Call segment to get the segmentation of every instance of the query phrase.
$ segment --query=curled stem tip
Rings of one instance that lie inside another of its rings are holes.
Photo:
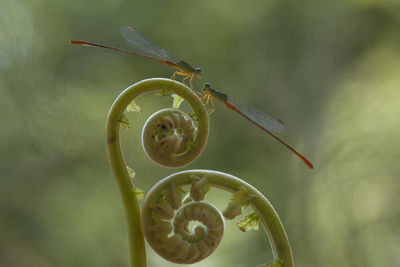
[[[183,98],[192,108],[196,118],[198,118],[196,129],[194,122],[188,116],[177,110],[162,112],[158,112],[150,118],[155,118],[156,122],[149,120],[146,126],[156,125],[155,129],[144,129],[142,139],[146,141],[156,141],[155,145],[147,143],[143,145],[147,149],[147,154],[158,163],[170,167],[179,167],[187,165],[198,157],[206,144],[209,130],[208,114],[200,100],[188,87],[178,82],[168,79],[156,78],[141,81],[128,87],[117,97],[110,110],[107,118],[106,127],[107,147],[109,159],[120,190],[121,195],[125,210],[128,230],[130,249],[130,262],[131,266],[140,267],[146,266],[146,259],[143,230],[140,218],[140,210],[137,198],[137,190],[132,183],[121,149],[119,132],[122,119],[126,117],[124,114],[130,103],[138,96],[148,92],[154,91],[160,96],[169,95],[173,93]],[[168,126],[168,131],[158,131],[157,128],[160,123],[165,126]],[[157,136],[157,138],[151,138],[151,136]],[[133,105],[137,110],[137,105]]]
[[[233,193],[233,197],[227,208],[237,205],[239,210],[245,205],[249,205],[254,209],[265,228],[273,251],[274,259],[283,262],[285,266],[293,266],[292,252],[283,226],[275,210],[266,198],[258,191],[250,185],[236,177],[221,172],[202,170],[191,170],[173,174],[157,183],[147,194],[142,211],[142,221],[146,239],[150,245],[158,254],[171,262],[189,264],[197,262],[207,257],[216,249],[222,238],[224,227],[224,218],[232,219],[239,215],[229,216],[223,215],[213,205],[202,200],[212,186]],[[183,195],[185,185],[190,187],[190,197]],[[189,230],[189,223],[194,221],[200,224]],[[195,196],[196,200],[191,196]]]

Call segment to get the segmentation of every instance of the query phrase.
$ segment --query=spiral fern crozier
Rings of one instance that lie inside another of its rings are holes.
[[[142,134],[143,147],[147,155],[158,164],[172,168],[185,166],[197,158],[203,150],[207,140],[209,129],[208,115],[198,96],[190,89],[181,83],[167,79],[158,78],[141,81],[125,89],[114,103],[107,118],[107,145],[109,158],[120,190],[126,213],[130,248],[130,266],[135,267],[145,267],[146,263],[144,236],[152,248],[162,257],[172,262],[188,264],[198,262],[210,255],[216,249],[222,238],[224,230],[224,219],[232,219],[241,214],[242,207],[249,205],[254,209],[259,220],[263,224],[270,241],[275,263],[267,266],[293,266],[292,252],[285,231],[275,210],[264,196],[254,188],[240,179],[221,172],[202,170],[193,170],[176,173],[158,182],[147,195],[141,212],[139,207],[136,189],[129,175],[122,153],[119,138],[120,123],[127,107],[137,96],[150,91],[155,91],[160,95],[178,94],[194,109],[190,116],[177,109],[163,109],[151,115],[145,124]],[[205,195],[214,187],[231,192],[233,196],[226,208],[222,213],[211,204],[204,201]],[[196,123],[191,119],[196,117]]]
[[[182,200],[182,188],[172,181],[164,180],[154,186],[147,196],[142,211],[142,223],[146,226],[144,231],[147,240],[154,250],[160,255],[171,262],[188,264],[197,262],[207,257],[216,249],[222,238],[224,229],[224,220],[221,213],[212,204],[201,201],[200,202],[188,201],[185,204]],[[189,222],[198,222],[201,223],[190,230],[189,227]]]
[[[293,260],[290,245],[285,231],[277,213],[267,199],[257,190],[249,184],[238,178],[221,172],[205,170],[191,170],[176,173],[158,182],[147,195],[142,211],[142,220],[146,238],[150,245],[159,255],[172,262],[188,264],[198,262],[211,254],[217,247],[222,238],[224,223],[222,216],[226,219],[233,219],[240,215],[243,206],[250,205],[256,212],[268,235],[276,262],[281,262],[283,266],[293,266]],[[211,204],[204,202],[204,198],[211,188],[218,188],[233,193],[233,197],[222,214]],[[193,229],[187,228],[190,222],[201,222]],[[190,186],[189,194],[185,197],[183,192],[185,186]]]
[[[150,116],[144,126],[142,134],[142,144],[145,152],[150,158],[159,164],[169,167],[180,167],[194,160],[199,154],[195,153],[191,153],[193,151],[193,145],[195,141],[197,133],[197,129],[191,118],[183,112],[177,109],[168,108],[159,111]],[[201,152],[201,150],[196,150],[196,152]],[[187,153],[189,157],[186,156]]]

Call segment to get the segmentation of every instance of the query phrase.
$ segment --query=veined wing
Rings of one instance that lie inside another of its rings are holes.
[[[167,60],[176,63],[180,61],[171,55],[170,56],[169,52],[159,47],[152,41],[137,29],[129,26],[125,26],[120,29],[121,33],[126,40],[129,46],[139,51],[143,54],[149,56],[162,60]]]
[[[278,133],[283,133],[285,130],[285,126],[281,120],[274,118],[274,117],[256,109],[249,107],[242,103],[228,96],[226,102],[237,110],[242,115],[255,124],[262,128],[266,130],[271,131]]]
[[[286,147],[301,159],[309,168],[314,169],[313,164],[304,156],[296,151],[295,149],[273,134],[269,131],[272,131],[280,133],[284,132],[285,128],[284,124],[279,120],[263,112],[249,107],[231,98],[227,97],[225,104],[230,108],[235,110],[250,121],[262,129],[269,134],[279,142]]]

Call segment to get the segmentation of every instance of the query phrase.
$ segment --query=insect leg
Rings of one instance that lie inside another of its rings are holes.
[[[193,90],[194,87],[193,86],[193,80],[195,76],[194,74],[190,74],[190,86]]]
[[[212,97],[209,97],[210,101],[211,100],[212,107],[209,111],[208,109],[208,115],[210,115],[215,112],[215,108],[216,110],[214,102]]]
[[[187,73],[181,72],[182,71],[178,71],[174,72],[174,73],[171,78],[173,80],[174,80],[176,76],[187,76]]]
[[[174,72],[172,76],[171,75],[171,80],[175,80],[175,78],[178,72]]]

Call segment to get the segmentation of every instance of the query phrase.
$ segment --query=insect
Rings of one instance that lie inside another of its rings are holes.
[[[313,169],[313,165],[308,159],[299,153],[293,148],[271,132],[282,133],[285,131],[285,126],[281,120],[274,118],[274,117],[256,109],[250,107],[234,99],[223,93],[212,88],[210,84],[206,83],[202,91],[202,100],[207,104],[211,101],[212,107],[209,111],[211,115],[215,110],[215,105],[213,101],[214,98],[223,103],[226,107],[235,111],[255,125],[270,135],[274,138],[280,143],[286,147],[303,161],[309,168]]]
[[[136,52],[106,45],[94,43],[78,40],[71,40],[69,44],[74,44],[92,47],[109,49],[125,53],[139,56],[144,58],[162,63],[177,69],[173,75],[172,75],[171,79],[175,79],[176,76],[183,76],[183,82],[185,82],[188,78],[190,82],[190,86],[193,90],[193,80],[196,75],[200,78],[203,77],[202,70],[199,68],[194,68],[189,64],[181,60],[174,57],[167,51],[159,47],[152,41],[137,29],[129,26],[125,26],[121,28],[121,33],[126,40],[129,46],[130,46],[136,50]]]

